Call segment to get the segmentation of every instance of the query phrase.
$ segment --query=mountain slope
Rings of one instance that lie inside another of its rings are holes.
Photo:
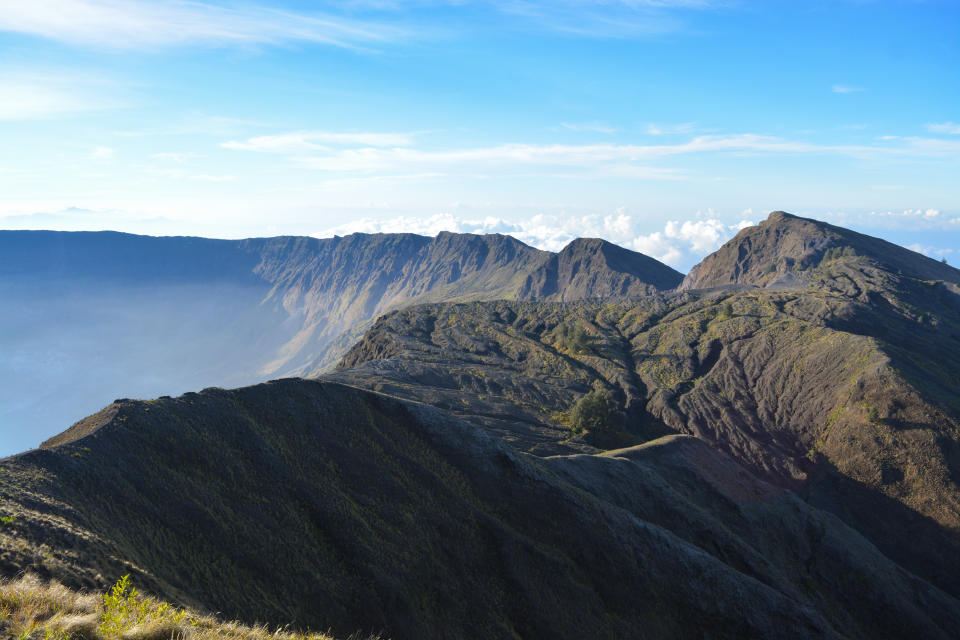
[[[632,302],[553,304],[492,303],[414,307],[383,317],[328,378],[436,405],[501,435],[522,450],[546,454],[622,446],[669,433],[684,433],[702,437],[772,483],[801,492],[811,504],[833,512],[862,533],[890,557],[956,595],[960,595],[960,325],[960,291],[951,282],[927,281],[891,270],[880,256],[843,254],[843,249],[802,272],[801,284],[759,289],[690,291],[656,295]],[[568,438],[573,407],[597,384],[609,391],[624,419],[605,431]],[[739,255],[742,237],[719,251]]]
[[[676,288],[682,281],[683,275],[669,267],[647,256],[623,248],[601,239],[581,239],[573,241],[557,254],[552,255],[536,270],[527,277],[516,297],[521,300],[548,300],[567,301],[618,296],[627,297],[637,297],[658,291]]]
[[[758,225],[744,228],[729,242],[691,269],[680,286],[681,290],[698,289],[737,284],[759,286],[768,286],[780,280],[792,280],[791,276],[815,268],[832,259],[849,256],[861,256],[885,270],[916,279],[960,283],[960,271],[942,263],[889,242],[819,221],[799,217],[777,210]]]
[[[888,561],[874,547],[835,518],[756,478],[699,440],[678,436],[599,456],[540,458],[518,453],[477,428],[432,409],[329,383],[288,380],[232,391],[215,390],[149,402],[118,402],[56,440],[53,446],[0,461],[4,483],[0,509],[14,521],[0,530],[2,572],[39,571],[78,585],[96,585],[129,571],[146,590],[181,603],[249,620],[281,621],[344,633],[375,628],[394,638],[633,637],[801,638],[946,637],[960,624],[960,603]]]
[[[116,233],[0,232],[0,292],[6,304],[0,322],[0,423],[8,430],[14,425],[25,432],[5,435],[6,453],[32,446],[63,425],[119,396],[148,397],[212,385],[236,386],[261,381],[271,376],[322,372],[334,364],[380,313],[419,302],[513,298],[524,284],[553,254],[537,250],[506,236],[441,233],[435,238],[406,234],[360,234],[324,239],[285,237],[233,241],[175,237],[159,238]],[[578,282],[563,284],[558,294],[565,299],[646,288],[647,274],[669,268],[632,252],[618,249],[619,262],[590,257],[590,252],[610,253],[610,247],[591,246],[578,251],[584,262]]]

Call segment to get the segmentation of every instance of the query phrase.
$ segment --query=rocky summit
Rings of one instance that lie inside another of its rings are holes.
[[[63,256],[40,280],[79,260],[89,265],[69,272],[128,286],[138,271],[166,282],[252,291],[233,308],[240,327],[246,303],[282,321],[242,346],[262,358],[288,355],[312,376],[148,400],[120,399],[30,451],[0,460],[0,572],[55,578],[74,588],[103,589],[127,573],[149,593],[194,609],[241,620],[384,638],[953,638],[960,623],[960,271],[914,252],[840,227],[779,212],[741,232],[684,277],[649,258],[597,240],[577,240],[556,255],[537,251],[503,236],[354,236],[324,240],[285,238],[227,243],[93,234],[83,241],[143,243],[122,275],[70,244],[72,236],[36,236]],[[308,347],[320,335],[331,336],[324,356]],[[27,252],[5,266],[9,285]],[[166,247],[181,246],[178,261],[167,262]]]

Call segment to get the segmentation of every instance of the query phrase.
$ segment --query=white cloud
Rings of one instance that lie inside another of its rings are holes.
[[[852,86],[846,85],[833,85],[832,92],[840,94],[850,94],[860,92],[864,90],[859,87]]]
[[[939,219],[941,212],[936,209],[929,208],[927,209],[908,209],[900,211],[889,211],[883,212],[871,211],[869,215],[875,217],[900,218],[933,220]]]
[[[147,2],[132,0],[0,0],[0,31],[22,33],[75,44],[118,49],[134,49],[192,44],[213,45],[275,45],[290,42],[309,42],[345,47],[357,47],[400,37],[401,31],[395,27],[354,21],[318,14],[304,14],[249,4],[222,6],[201,2],[162,0]]]
[[[940,230],[945,231],[954,231],[960,223],[960,218],[956,217],[954,212],[950,212],[928,207],[922,208],[895,210],[839,211],[828,211],[819,213],[818,217],[829,220],[842,226],[859,229],[906,230],[911,232]]]
[[[946,248],[938,248],[917,243],[906,246],[908,249],[925,255],[929,257],[935,257],[939,258],[944,257],[949,254],[954,253],[954,249]]]
[[[960,135],[960,124],[949,122],[945,122],[943,123],[931,123],[926,125],[926,129],[932,133],[945,134]]]
[[[103,146],[99,146],[94,149],[90,155],[91,159],[104,161],[108,160],[112,160],[116,152],[111,148]]]
[[[753,223],[745,220],[731,225],[714,218],[667,222],[663,230],[644,234],[645,223],[622,208],[609,215],[566,216],[541,214],[512,222],[492,215],[481,219],[468,219],[449,213],[437,214],[429,217],[401,216],[390,218],[361,218],[315,233],[315,237],[327,237],[357,232],[370,233],[406,232],[432,236],[442,231],[483,234],[498,233],[512,236],[531,246],[552,251],[559,251],[571,241],[580,237],[600,237],[625,247],[648,255],[680,269],[687,269],[728,240],[740,229]]]
[[[405,147],[412,144],[414,133],[348,133],[313,131],[305,131],[281,134],[260,136],[241,141],[230,141],[220,144],[226,149],[278,153],[295,153],[309,151],[329,151],[328,145],[340,146],[347,145],[363,145],[375,147]]]

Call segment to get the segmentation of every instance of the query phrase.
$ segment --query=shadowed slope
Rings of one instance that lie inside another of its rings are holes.
[[[430,409],[330,383],[288,380],[232,391],[212,390],[154,402],[120,402],[94,429],[78,430],[55,446],[0,461],[4,483],[0,509],[15,517],[12,527],[0,529],[5,573],[27,568],[81,584],[96,584],[129,570],[152,593],[243,620],[287,621],[338,632],[375,628],[394,638],[630,637],[651,638],[712,637],[944,637],[960,623],[959,603],[894,565],[840,521],[757,479],[700,441],[675,438],[612,454],[541,459],[515,452],[480,430]]]

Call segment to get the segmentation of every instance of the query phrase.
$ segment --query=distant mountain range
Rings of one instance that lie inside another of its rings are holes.
[[[597,240],[578,240],[558,254],[546,254],[500,236],[354,236],[334,240],[280,239],[234,242],[205,278],[251,309],[283,319],[278,340],[261,324],[242,351],[293,366],[313,377],[150,400],[119,400],[29,452],[0,460],[0,517],[0,573],[37,572],[79,587],[101,588],[126,572],[158,596],[247,621],[289,622],[339,633],[378,631],[391,638],[702,638],[954,638],[960,624],[960,271],[879,239],[776,211],[761,224],[745,229],[684,277],[653,260]],[[29,290],[24,274],[6,276],[9,290]],[[184,287],[197,265],[169,271]],[[217,280],[217,273],[240,273],[254,282]]]
[[[565,300],[626,294],[638,295],[679,285],[683,275],[650,258],[600,240],[577,240],[558,254],[537,250],[507,236],[442,233],[433,238],[409,234],[360,234],[324,239],[285,237],[231,241],[183,237],[149,237],[107,232],[0,231],[0,292],[6,304],[0,320],[0,351],[7,363],[0,374],[0,424],[5,441],[15,444],[6,453],[34,445],[60,428],[118,396],[149,397],[213,385],[238,386],[275,377],[319,373],[332,367],[378,315],[421,302],[515,299]]]

